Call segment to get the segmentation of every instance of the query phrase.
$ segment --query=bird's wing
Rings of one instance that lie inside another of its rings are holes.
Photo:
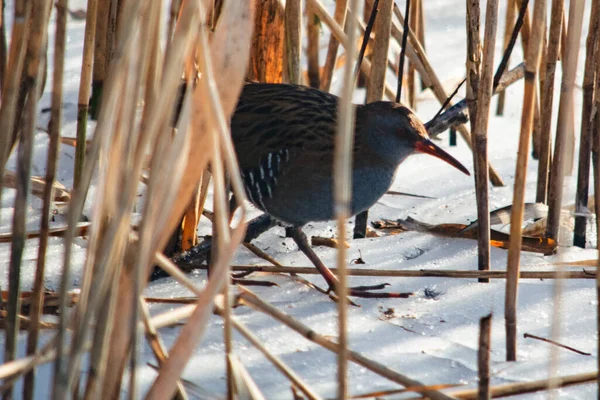
[[[337,97],[318,90],[295,85],[249,84],[244,87],[231,122],[232,138],[237,151],[241,168],[254,168],[272,153],[287,152],[286,158],[290,159],[301,154],[310,158],[322,153],[331,153],[336,124],[337,108]]]

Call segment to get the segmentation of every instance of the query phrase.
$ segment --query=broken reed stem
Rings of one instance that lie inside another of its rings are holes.
[[[329,91],[335,66],[339,44],[338,38],[333,34],[331,33],[324,65],[320,80],[320,89],[324,91]],[[345,26],[346,16],[347,0],[337,0],[335,3],[335,9],[333,18],[338,26]],[[307,7],[311,4],[308,1]],[[347,58],[347,62],[352,61]]]
[[[266,302],[245,287],[238,287],[241,293],[239,295],[239,301],[253,309],[261,312],[284,324],[304,337],[309,340],[336,354],[345,351],[347,352],[349,360],[389,380],[400,384],[406,387],[413,387],[424,386],[421,382],[415,380],[396,372],[385,366],[377,362],[366,357],[359,353],[343,347],[341,343],[336,343],[332,341],[284,313],[272,305]],[[422,393],[431,399],[436,400],[441,399],[448,400],[451,398],[440,391],[432,390],[423,390]]]
[[[514,4],[513,0],[509,0],[506,2],[505,25],[504,38],[503,47],[506,51],[510,42],[512,31],[516,17],[516,8]],[[496,115],[501,116],[504,114],[504,108],[506,92],[503,92],[499,94],[497,101]],[[510,58],[507,58],[507,65],[510,60]]]
[[[400,103],[401,99],[401,95],[403,82],[403,78],[405,58],[407,41],[408,34],[411,30],[411,26],[410,19],[411,15],[410,10],[410,6],[411,0],[406,0],[406,4],[405,13],[406,19],[404,22],[404,30],[402,38],[400,55],[399,56],[398,72],[397,79],[397,84],[396,103]]]
[[[545,59],[546,63],[540,67],[545,69],[544,75],[544,81],[541,91],[541,103],[540,114],[544,116],[551,116],[552,112],[554,89],[556,65],[558,59],[561,31],[563,7],[563,0],[552,0],[551,19],[548,42]],[[541,118],[540,137],[540,146],[536,192],[536,202],[547,204],[549,171],[550,167],[551,141],[551,134],[550,134],[552,118]]]
[[[469,121],[469,116],[467,112],[467,104],[465,98],[449,108],[437,117],[424,124],[430,136],[434,137],[440,134],[449,128],[465,123]],[[525,69],[524,63],[521,63],[511,70],[504,73],[498,85],[494,90],[494,94],[497,94],[507,89],[506,88],[524,77]]]
[[[595,85],[595,73],[596,71],[600,25],[600,1],[593,0],[591,10],[588,35],[586,45],[586,57],[583,82],[583,100],[580,139],[579,160],[575,206],[575,213],[576,211],[573,244],[584,249],[586,245],[586,226],[588,217],[584,215],[577,215],[587,213],[591,158],[593,125],[593,112]],[[595,94],[600,97],[600,92]]]
[[[66,42],[66,27],[68,0],[59,0],[56,9],[56,23],[52,97],[50,122],[49,127],[49,138],[45,182],[43,193],[43,207],[41,217],[40,236],[30,314],[31,324],[29,328],[27,343],[27,354],[32,355],[36,353],[38,341],[41,315],[44,301],[44,282],[46,258],[46,252],[48,241],[50,216],[53,194],[53,186],[57,169],[60,140],[60,134],[62,122],[62,108],[64,63]],[[33,370],[25,376],[23,398],[28,399],[33,398],[33,392],[35,372]]]
[[[81,66],[80,81],[77,112],[77,139],[75,152],[74,173],[73,188],[78,187],[81,183],[83,167],[86,154],[87,121],[88,117],[89,101],[92,79],[92,72],[94,52],[94,37],[96,29],[98,0],[88,0],[84,37],[83,58]]]
[[[551,168],[548,201],[549,209],[546,236],[554,239],[558,239],[562,202],[564,178],[566,170],[566,160],[569,147],[568,138],[573,120],[573,108],[574,86],[576,77],[582,26],[583,22],[584,2],[575,1],[570,3],[569,10],[568,42],[563,67],[563,76],[561,84],[561,95],[560,99],[553,162]]]
[[[408,34],[410,39],[409,43],[413,48],[423,66],[424,70],[419,72],[422,77],[427,76],[427,80],[431,83],[431,88],[434,94],[440,103],[443,104],[448,97],[439,79],[427,57],[422,46],[410,28]],[[503,186],[504,184],[500,176],[495,170],[491,164],[489,164],[489,173],[491,182],[495,186]],[[472,142],[470,133],[465,126],[462,124],[457,126],[457,129],[467,144],[470,149],[472,149]],[[394,4],[394,13],[404,27],[408,28],[401,13],[396,4]],[[450,101],[449,106],[454,105]]]
[[[338,363],[338,398],[346,399],[348,395],[347,377],[348,369],[347,300],[348,286],[347,288],[346,259],[347,251],[344,245],[346,233],[346,221],[350,216],[350,205],[352,194],[351,170],[352,166],[352,151],[354,143],[355,108],[352,102],[355,84],[355,75],[353,69],[353,62],[356,58],[357,24],[356,18],[352,17],[346,24],[348,39],[346,50],[347,63],[344,67],[343,84],[338,109],[338,123],[335,137],[334,170],[334,208],[337,225],[339,245],[337,251],[338,280],[335,290],[338,297],[338,338],[339,342]],[[348,6],[351,13],[357,16],[358,0],[350,0]],[[368,41],[368,35],[365,33],[365,40]]]
[[[516,307],[520,266],[520,255],[522,240],[522,233],[527,165],[529,156],[529,148],[533,126],[533,119],[535,103],[535,91],[537,78],[544,23],[539,23],[534,26],[526,57],[525,85],[522,116],[513,197],[513,206],[511,214],[510,238],[507,264],[508,276],[506,283],[505,310],[506,344],[506,353],[507,361],[516,361],[516,334],[517,330]],[[534,20],[540,21],[546,18],[546,5],[545,0],[536,0],[534,8]]]
[[[432,269],[410,270],[395,269],[391,270],[360,268],[349,268],[347,271],[348,276],[389,277],[396,277],[419,278],[427,277],[436,278],[448,278],[471,279],[481,278],[498,279],[506,279],[507,271],[503,270],[477,271],[479,270],[438,270]],[[313,266],[302,267],[259,265],[231,265],[231,271],[296,274],[320,274]],[[520,271],[520,279],[596,279],[596,270],[590,271],[584,270],[582,271],[566,271],[559,275],[559,271]],[[198,269],[206,270],[207,266],[203,264],[178,264],[179,268],[186,272],[190,272]],[[336,273],[339,271],[335,268],[331,268],[332,272]]]
[[[286,0],[285,5],[285,37],[284,58],[286,61],[284,71],[284,82],[299,84],[301,83],[301,65],[300,61],[301,53],[302,31],[302,19],[301,0]]]
[[[478,364],[478,400],[483,400],[490,399],[490,361],[491,339],[492,315],[490,314],[480,319],[479,328]]]

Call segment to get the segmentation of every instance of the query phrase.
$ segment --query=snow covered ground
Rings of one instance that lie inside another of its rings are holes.
[[[404,374],[428,384],[460,384],[476,387],[479,318],[492,312],[492,384],[527,381],[549,377],[550,344],[521,337],[525,333],[551,337],[553,312],[561,312],[560,342],[592,354],[587,356],[560,349],[558,373],[564,375],[594,371],[596,367],[596,298],[594,280],[571,280],[562,282],[562,295],[559,302],[554,300],[555,280],[522,280],[519,289],[518,318],[518,362],[505,363],[504,304],[505,280],[482,284],[473,279],[426,278],[373,278],[349,277],[351,286],[389,282],[391,291],[415,292],[410,299],[355,299],[360,306],[349,308],[350,347]],[[473,180],[438,160],[423,155],[413,157],[402,164],[392,189],[436,198],[432,200],[386,196],[371,210],[370,219],[412,217],[428,223],[468,223],[477,218]],[[348,258],[361,256],[366,263],[352,268],[412,269],[477,269],[477,246],[474,240],[440,238],[420,233],[404,233],[399,235],[351,241]],[[323,397],[334,398],[336,391],[336,357],[266,316],[240,306],[233,313]],[[427,53],[442,82],[447,83],[448,92],[463,77],[465,58],[465,19],[464,0],[430,0],[425,3]],[[505,181],[506,187],[491,188],[491,210],[511,204],[523,87],[519,82],[509,88],[504,117],[492,115],[489,124],[490,160]],[[336,304],[325,296],[285,276],[267,275],[258,278],[276,282],[280,287],[251,289],[280,309],[322,334],[336,336]],[[206,335],[192,357],[183,377],[220,398],[226,389],[221,318],[213,317]],[[235,351],[268,399],[292,399],[289,383],[264,357],[241,337],[235,335]],[[63,135],[74,137],[84,22],[70,20],[66,66]],[[309,262],[290,239],[285,237],[283,228],[274,228],[253,242],[285,265],[308,266]],[[550,270],[554,261],[594,258],[596,251],[570,248],[570,241],[562,240],[558,255],[547,257],[531,253],[522,254],[522,270]],[[350,393],[355,394],[399,387],[395,384],[353,364],[349,373]],[[62,257],[61,239],[50,239],[47,288],[57,289]],[[163,279],[150,284],[145,294],[152,297],[178,297],[191,294],[172,279]],[[23,291],[31,289],[38,241],[30,239],[24,257]],[[72,181],[73,148],[62,146],[58,180],[69,187]],[[595,383],[557,390],[557,397],[568,399],[596,398]],[[44,175],[47,137],[44,132],[37,132],[33,174]],[[2,233],[10,229],[15,191],[4,190],[0,212]],[[472,156],[463,141],[450,149],[445,133],[440,144],[472,171]],[[438,103],[428,91],[420,96],[417,113],[425,122],[438,110]],[[10,244],[0,244],[0,286],[7,287]],[[537,162],[530,159],[528,171],[527,201],[534,202]],[[309,224],[307,235],[331,236],[335,234],[333,223]],[[28,224],[31,230],[38,229],[41,201],[32,198]],[[503,270],[506,266],[506,250],[492,248],[492,269]],[[139,375],[143,391],[148,389],[156,374],[152,367],[142,366]],[[234,264],[265,264],[240,247]],[[564,202],[571,205],[574,200],[575,177],[566,177]],[[335,266],[335,249],[315,248],[326,264]],[[174,342],[180,329],[171,327],[160,332],[168,348]],[[78,240],[73,259],[79,265],[84,261],[86,241]],[[576,91],[575,125],[579,131],[581,95]],[[49,106],[51,75],[39,108]],[[44,398],[49,380],[38,380],[38,398]],[[501,55],[503,15],[497,43],[496,65]],[[582,41],[578,79],[581,83],[585,51]],[[175,307],[171,305],[152,305],[151,312],[156,313]],[[317,274],[305,278],[323,288],[323,279]],[[201,285],[207,278],[202,271],[190,276]],[[144,360],[154,363],[151,349],[143,347]],[[513,66],[523,59],[518,45],[513,58]],[[71,8],[86,7],[83,0],[70,3]],[[41,113],[39,126],[47,124],[47,115]],[[584,35],[587,35],[588,9],[585,15]],[[523,398],[543,398],[545,394],[523,396]],[[208,224],[203,223],[201,233],[208,233]],[[211,398],[205,392],[196,398]],[[92,194],[85,209],[90,211]],[[595,244],[595,233],[587,239]],[[53,37],[54,23],[49,27]]]

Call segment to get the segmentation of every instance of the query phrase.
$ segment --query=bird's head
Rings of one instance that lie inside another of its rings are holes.
[[[368,126],[356,127],[369,131],[370,142],[379,147],[379,153],[398,163],[402,162],[407,156],[416,153],[422,153],[434,156],[446,162],[467,175],[470,175],[469,171],[455,158],[437,145],[430,139],[425,127],[418,117],[409,109],[397,103],[389,102],[375,102],[364,106],[369,116],[364,120],[368,122]]]

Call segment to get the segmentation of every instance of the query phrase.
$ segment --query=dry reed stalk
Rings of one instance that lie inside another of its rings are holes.
[[[475,181],[476,187],[478,222],[478,270],[490,270],[490,233],[489,210],[489,192],[488,183],[489,179],[488,160],[487,132],[491,97],[493,93],[494,65],[494,55],[498,17],[498,1],[487,1],[483,54],[481,72],[476,86],[477,90],[475,122],[471,122],[474,128],[472,134],[474,153]],[[479,46],[475,45],[474,52],[480,53]],[[475,30],[478,37],[479,29]],[[473,68],[478,67],[475,62]],[[473,9],[478,11],[479,6]],[[478,39],[473,41],[478,44]]]
[[[4,84],[6,77],[6,70],[8,58],[8,52],[6,40],[6,34],[5,11],[5,0],[1,0],[0,3],[0,94],[3,92]]]
[[[600,96],[600,92],[595,94],[596,87],[595,74],[598,62],[597,58],[598,50],[598,43],[600,39],[600,2],[596,0],[592,3],[586,49],[586,57],[583,82],[583,100],[580,139],[579,160],[575,206],[576,204],[576,210],[573,245],[580,247],[585,248],[586,244],[586,233],[587,217],[581,214],[587,212],[590,175],[594,110],[593,112],[594,100],[594,96]]]
[[[376,29],[375,34],[374,48],[371,59],[372,61],[366,96],[366,103],[369,103],[383,100],[383,96],[387,72],[389,47],[391,28],[392,12],[393,0],[382,0],[381,5],[378,0],[373,5],[373,11],[369,22],[369,26],[374,25]],[[353,230],[353,239],[365,238],[366,234],[368,218],[368,209],[355,216],[355,224]],[[367,28],[363,37],[363,43],[357,62],[361,64],[369,38],[369,29]],[[360,64],[357,64],[355,71],[355,79],[359,74]],[[381,9],[381,16],[375,25],[375,17]]]
[[[182,0],[171,0],[169,11],[169,20],[166,33],[166,46],[168,47],[170,43],[177,21],[180,10],[181,10]],[[214,27],[214,22],[213,25]]]
[[[237,356],[228,356],[227,362],[232,366],[232,379],[235,383],[235,390],[236,398],[259,400],[266,400],[266,399],[249,373]]]
[[[308,0],[314,7],[314,11],[325,24],[330,28],[331,32],[342,45],[343,47],[347,48],[348,44],[348,38],[342,29],[333,19],[319,0]],[[362,72],[367,78],[370,76],[371,64],[368,59],[363,59],[361,63],[359,64]],[[395,97],[392,89],[386,83],[385,88],[385,95],[391,99]],[[364,31],[364,28],[360,27]]]
[[[239,297],[240,302],[246,305],[253,309],[266,314],[287,326],[309,340],[336,354],[343,350],[347,352],[348,356],[348,360],[354,362],[375,373],[389,380],[400,384],[406,387],[413,387],[424,386],[420,382],[394,371],[387,367],[356,352],[342,346],[341,342],[334,342],[305,325],[282,312],[272,305],[266,302],[245,287],[239,287],[240,292]],[[449,400],[451,397],[437,390],[425,390],[420,391],[415,389],[415,391],[421,392],[429,398],[434,400],[441,399]]]
[[[512,32],[512,28],[517,15],[516,11],[517,11],[515,3],[514,5],[514,0],[507,0],[506,4],[505,23],[504,40],[503,45],[503,49],[507,48],[510,41],[511,36]],[[505,91],[499,94],[497,102],[496,115],[502,116],[504,113],[505,95],[506,97]]]
[[[491,399],[490,388],[490,361],[491,339],[492,315],[490,314],[481,318],[480,321],[478,356],[478,392],[477,399],[482,400]]]
[[[74,172],[73,187],[78,187],[81,182],[86,154],[87,118],[88,120],[89,101],[92,79],[92,75],[94,52],[94,36],[96,31],[98,0],[88,0],[86,15],[86,21],[84,35],[83,58],[81,67],[79,92],[78,99],[77,126],[77,137],[74,167]]]
[[[347,259],[347,251],[344,245],[346,238],[346,220],[351,216],[350,207],[352,188],[351,172],[352,168],[352,151],[354,143],[355,108],[352,101],[355,85],[355,76],[353,62],[357,56],[357,23],[356,18],[350,18],[347,22],[346,27],[348,34],[348,44],[346,48],[347,63],[344,67],[343,78],[343,84],[338,108],[337,127],[334,146],[335,150],[333,164],[334,182],[334,206],[337,228],[337,235],[339,243],[337,254],[338,281],[335,288],[338,299],[338,340],[339,344],[337,377],[338,387],[337,396],[341,399],[346,399],[348,395],[347,379],[348,365],[348,345],[347,296],[348,292],[346,268]],[[348,4],[349,11],[356,15],[358,10],[358,0],[350,0]],[[388,64],[383,62],[384,68]],[[369,41],[367,36],[364,41]],[[374,73],[371,69],[372,77]]]
[[[405,49],[406,51],[406,57],[408,57],[409,61],[420,75],[425,71],[425,67],[423,65],[409,41]],[[397,43],[402,44],[404,33],[393,21],[392,26],[391,35]],[[428,88],[432,86],[432,84],[427,75],[421,76],[424,88]],[[391,63],[390,67],[394,70],[398,71],[400,66]]]
[[[221,289],[227,282],[229,269],[225,266],[229,262],[229,258],[226,254],[224,257],[219,257],[219,262],[215,266],[208,284],[198,299],[193,312],[190,316],[186,324],[182,329],[170,353],[169,357],[159,370],[159,374],[149,391],[146,398],[151,399],[163,399],[172,396],[175,390],[177,381],[187,361],[204,332],[208,319],[212,313],[212,306],[214,298]],[[233,234],[233,238],[238,241],[242,239],[243,235],[243,229],[236,229]],[[235,248],[231,245],[230,252]]]
[[[208,156],[200,147],[199,140],[208,139],[204,129],[208,124],[206,118],[219,118],[211,125],[216,128],[221,140],[220,146],[225,156],[225,162],[232,179],[232,185],[237,198],[243,201],[245,198],[231,143],[227,135],[226,120],[232,113],[242,86],[242,80],[246,71],[245,64],[248,54],[250,36],[248,32],[253,19],[254,8],[253,3],[242,5],[225,2],[223,8],[219,23],[210,44],[210,54],[212,54],[212,67],[222,73],[214,76],[209,69],[211,61],[208,57],[209,48],[203,35],[199,36],[204,42],[201,54],[203,77],[200,82],[203,89],[194,92],[191,132],[188,160],[192,160],[186,166],[171,214],[167,216],[165,225],[169,231],[176,225],[189,197],[191,190],[199,181],[199,166],[205,165]],[[227,264],[235,246],[243,238],[243,225],[235,229],[230,243],[227,243],[227,249],[221,248],[217,271],[209,283],[211,290],[206,289],[198,303],[209,307],[199,307],[192,318],[198,323],[190,322],[183,330],[176,343],[169,359],[161,369],[158,377],[150,391],[149,397],[163,398],[168,394],[173,393],[175,381],[201,335],[207,318],[210,312],[209,308],[214,296],[226,279],[228,271]],[[151,248],[162,248],[168,239],[169,233],[164,230],[155,236]],[[221,226],[220,240],[225,241],[229,233],[226,227],[227,217],[223,214],[221,224],[217,223],[217,227]],[[207,90],[212,101],[207,102],[219,113],[206,111]],[[236,54],[237,63],[231,63],[232,54]]]
[[[598,375],[597,371],[596,372],[584,373],[558,377],[551,379],[545,379],[527,382],[520,382],[494,386],[490,387],[490,393],[493,398],[505,397],[530,393],[547,390],[552,387],[566,387],[574,385],[589,383],[595,380]],[[455,398],[466,400],[473,400],[478,399],[477,389],[460,390],[449,393]]]
[[[9,279],[9,295],[7,305],[5,354],[3,359],[10,361],[15,359],[19,328],[20,288],[21,263],[26,239],[26,222],[29,193],[34,134],[37,123],[37,102],[41,88],[42,66],[46,66],[42,60],[42,53],[45,47],[47,22],[49,18],[49,3],[33,8],[31,20],[26,22],[31,24],[26,55],[23,85],[27,89],[22,131],[19,141],[17,164],[17,192],[15,200],[12,228],[13,237],[8,275]],[[7,394],[8,398],[12,397],[13,391],[12,386]]]
[[[291,369],[277,356],[268,350],[263,344],[257,336],[252,333],[243,323],[232,317],[231,322],[234,328],[243,336],[258,350],[284,375],[303,393],[311,400],[317,400],[322,398],[316,393]],[[215,303],[215,313],[219,315],[223,312],[223,303],[217,300]]]
[[[136,145],[139,150],[134,163],[134,171],[141,172],[146,148],[149,142],[155,148],[161,148],[160,152],[155,151],[152,160],[152,174],[148,189],[148,199],[144,213],[143,226],[140,231],[141,240],[140,255],[136,253],[136,246],[128,246],[125,258],[126,265],[119,290],[121,308],[114,324],[116,328],[112,335],[111,343],[114,350],[110,355],[106,380],[108,384],[103,387],[104,396],[112,397],[119,391],[121,376],[133,341],[128,338],[136,334],[134,326],[131,322],[138,319],[132,302],[138,300],[130,293],[140,293],[142,284],[147,280],[148,254],[153,254],[143,246],[152,241],[154,226],[163,226],[166,217],[163,210],[157,219],[156,202],[160,202],[163,208],[174,202],[175,191],[158,190],[168,185],[176,185],[180,180],[186,159],[180,156],[182,152],[187,152],[186,130],[180,129],[173,138],[169,135],[171,115],[169,111],[175,101],[183,57],[190,51],[195,40],[195,29],[189,29],[198,23],[198,15],[190,12],[181,18],[180,24],[187,28],[180,28],[176,31],[166,56],[167,64],[164,69],[162,86],[158,92],[160,96],[150,96],[151,102],[144,111],[141,132],[148,132],[142,127],[148,127],[150,132],[142,137]],[[128,194],[128,201],[134,201],[133,192]],[[187,107],[183,106],[183,114],[187,115]],[[135,387],[134,383],[130,381],[130,387]],[[156,24],[160,18],[156,17]]]
[[[168,356],[166,348],[160,337],[156,327],[152,324],[148,306],[146,302],[138,298],[139,300],[140,318],[144,326],[144,330],[146,338],[154,354],[159,366],[165,362]],[[184,387],[180,379],[177,383],[177,390],[175,396],[174,395],[175,400],[187,400],[187,395]]]
[[[89,115],[91,119],[97,120],[100,105],[104,80],[106,79],[107,64],[108,32],[108,21],[110,13],[111,0],[97,0],[96,18],[95,29],[93,44],[93,55],[91,89],[91,97],[85,101],[89,103]]]
[[[390,40],[393,0],[381,0],[379,4],[379,17],[375,26],[375,38],[373,52],[371,58],[371,63],[372,67],[367,88],[366,101],[368,103],[379,101],[383,99],[384,86],[387,68],[388,53]]]
[[[36,352],[39,335],[39,324],[44,301],[44,282],[46,254],[49,232],[49,221],[53,195],[53,188],[57,167],[57,160],[59,152],[60,138],[60,130],[62,123],[62,89],[66,40],[67,0],[59,0],[57,5],[55,42],[51,112],[49,131],[50,140],[48,145],[48,149],[45,182],[43,193],[43,206],[41,218],[40,235],[34,285],[31,302],[30,318],[32,322],[29,328],[27,343],[27,354],[32,355]],[[35,375],[33,371],[25,376],[23,398],[28,399],[33,398],[33,391]]]
[[[117,113],[117,103],[124,89],[123,72],[118,74],[114,71],[125,71],[125,56],[131,52],[130,47],[133,41],[129,39],[136,24],[123,24],[120,33],[114,60],[110,67],[112,79],[108,80],[97,128],[88,152],[88,160],[85,164],[82,172],[80,186],[75,188],[68,216],[69,228],[65,236],[65,252],[60,296],[60,322],[57,337],[57,347],[59,356],[55,362],[55,380],[53,390],[55,397],[64,397],[69,389],[69,385],[73,383],[74,375],[68,372],[78,370],[80,357],[84,349],[86,335],[93,310],[84,311],[87,304],[87,289],[91,284],[91,268],[86,268],[82,290],[82,295],[75,314],[76,329],[67,366],[66,353],[64,349],[65,333],[69,318],[66,312],[67,302],[67,295],[71,282],[70,262],[73,236],[77,222],[81,213],[87,192],[101,147],[108,147],[113,131],[114,117]],[[110,274],[101,274],[101,280],[89,299],[91,304],[97,307],[102,294],[107,292]],[[121,17],[131,21],[136,20],[139,7],[138,1],[125,4]],[[103,245],[110,248],[113,239],[121,227],[114,223],[107,232],[107,240]],[[106,249],[99,249],[102,258],[94,270],[101,270],[113,252]],[[131,202],[135,197],[135,187],[131,184],[126,188]],[[143,155],[137,154],[137,171],[141,171]],[[119,210],[122,215],[126,215],[127,206]],[[137,176],[135,167],[127,172]],[[92,249],[88,249],[88,255],[93,255]],[[87,262],[91,266],[90,260],[89,256]],[[161,115],[160,110],[156,115]]]
[[[533,104],[534,111],[533,120],[534,120],[531,137],[533,150],[532,149],[532,154],[535,159],[539,159],[539,146],[541,139],[540,126],[539,122],[540,120],[539,97],[537,88],[534,92],[534,106]],[[531,24],[529,12],[525,12],[523,15],[523,26],[521,30],[521,39],[525,59],[528,52],[528,47],[530,42],[531,30]],[[517,0],[514,6],[525,10],[528,6],[529,0]],[[545,19],[543,23],[545,24]]]
[[[321,26],[319,17],[313,12],[311,4],[306,4],[306,14],[307,48],[306,52],[307,58],[307,80],[306,84],[311,87],[320,88],[319,46],[320,30]]]
[[[285,3],[284,28],[285,42],[283,57],[285,67],[283,70],[283,81],[288,83],[301,84],[301,65],[300,61],[301,55],[302,29],[302,19],[301,0],[287,0]]]
[[[339,43],[339,39],[332,33],[330,36],[325,62],[320,80],[320,90],[329,91],[336,62]],[[335,4],[335,9],[333,19],[338,26],[345,26],[346,18],[347,0],[338,0]],[[307,2],[307,8],[311,3],[312,2]]]
[[[541,115],[549,116],[552,112],[553,97],[556,65],[559,53],[559,49],[561,30],[563,7],[563,0],[552,0],[551,19],[549,34],[545,58],[546,62],[540,67],[544,69],[544,82],[541,88]],[[542,118],[540,130],[540,148],[537,179],[536,196],[536,202],[547,203],[547,198],[551,151],[551,118]]]
[[[564,61],[563,74],[561,85],[561,90],[553,162],[551,168],[548,201],[549,209],[546,236],[556,239],[558,235],[560,219],[560,210],[562,206],[563,185],[566,168],[568,145],[568,137],[573,119],[573,93],[576,76],[584,8],[583,2],[571,2],[569,8],[568,44]]]
[[[24,0],[16,0],[14,4],[14,14],[8,59],[6,68],[7,74],[3,76],[2,97],[2,101],[0,109],[0,183],[3,178],[5,165],[8,158],[13,148],[13,136],[12,134],[15,129],[16,119],[16,108],[19,95],[19,87],[23,71],[29,33],[28,27],[32,6],[31,2]],[[0,189],[0,201],[2,192]]]
[[[419,71],[421,76],[428,76],[428,81],[432,84],[431,88],[434,94],[440,103],[443,104],[448,97],[440,81],[432,67],[426,55],[422,46],[419,42],[414,33],[409,28],[409,34],[410,44],[414,49],[424,68],[423,72]],[[489,166],[489,174],[491,182],[495,186],[503,186],[504,184],[501,178],[490,163]],[[459,125],[457,128],[459,132],[467,144],[470,149],[472,149],[472,140],[467,128],[463,125]],[[405,21],[396,4],[394,7],[394,12],[396,16],[405,27]],[[447,106],[452,106],[453,102],[451,101]]]
[[[467,49],[466,72],[466,102],[468,107],[473,141],[472,146],[476,149],[478,129],[478,121],[477,114],[479,94],[479,84],[481,72],[482,54],[480,39],[480,0],[469,0],[466,5]],[[472,152],[475,172],[474,176],[475,182],[478,218],[483,218],[482,223],[478,228],[478,270],[489,270],[489,257],[490,249],[489,240],[490,232],[487,175],[487,149],[486,126],[480,134],[479,144],[483,144],[483,154],[479,155],[476,150]],[[480,278],[479,282],[490,282]],[[477,171],[483,165],[483,171]],[[485,164],[479,164],[480,160]]]
[[[593,156],[594,192],[594,210],[596,217],[596,232],[600,232],[600,218],[597,217],[600,215],[600,168],[599,164],[600,152],[600,112],[597,111],[600,110],[600,61],[596,66],[596,93],[594,101],[596,111],[594,120],[593,141]],[[600,273],[596,277],[596,299],[597,303],[596,310],[596,329],[600,332]],[[597,249],[600,249],[600,235],[597,234],[596,245]],[[600,272],[600,256],[596,261],[596,270]],[[600,371],[600,358],[597,352],[597,369]],[[600,352],[600,335],[597,340],[597,351]],[[600,388],[600,372],[596,378],[596,383]]]
[[[535,88],[539,64],[544,24],[539,23],[534,26],[526,57],[525,87],[517,161],[511,217],[510,240],[509,245],[507,266],[508,274],[506,285],[505,310],[506,344],[507,361],[516,361],[516,334],[517,330],[516,307],[519,277],[520,273],[520,256],[522,237],[522,226],[524,211],[524,202],[527,167],[531,134],[533,127],[533,119],[535,103]],[[535,0],[533,19],[539,21],[546,18],[546,5],[545,0]]]
[[[117,23],[122,2],[118,0],[111,0],[110,5],[110,10],[108,18],[107,38],[106,59],[106,69],[108,69],[114,55],[114,52],[116,41]],[[157,35],[159,32],[156,32]]]
[[[286,40],[285,33],[285,10],[279,0],[256,1],[257,10],[255,16],[250,57],[250,63],[247,78],[261,82],[276,83],[281,83],[283,75],[283,61],[284,45]]]
[[[506,279],[507,274],[506,270],[477,271],[479,270],[435,270],[429,269],[411,270],[393,269],[395,270],[360,268],[361,269],[349,268],[347,271],[348,276],[393,277],[421,278],[425,277],[440,278],[448,278],[471,279],[481,278],[494,279]],[[318,274],[318,271],[313,267],[293,266],[249,265],[231,265],[231,271],[296,274]],[[583,271],[565,271],[563,275],[559,275],[558,271],[520,271],[520,279],[596,279],[596,271]],[[188,272],[199,269],[207,269],[207,265],[187,264],[178,267]],[[337,268],[331,268],[332,272],[337,273]]]

